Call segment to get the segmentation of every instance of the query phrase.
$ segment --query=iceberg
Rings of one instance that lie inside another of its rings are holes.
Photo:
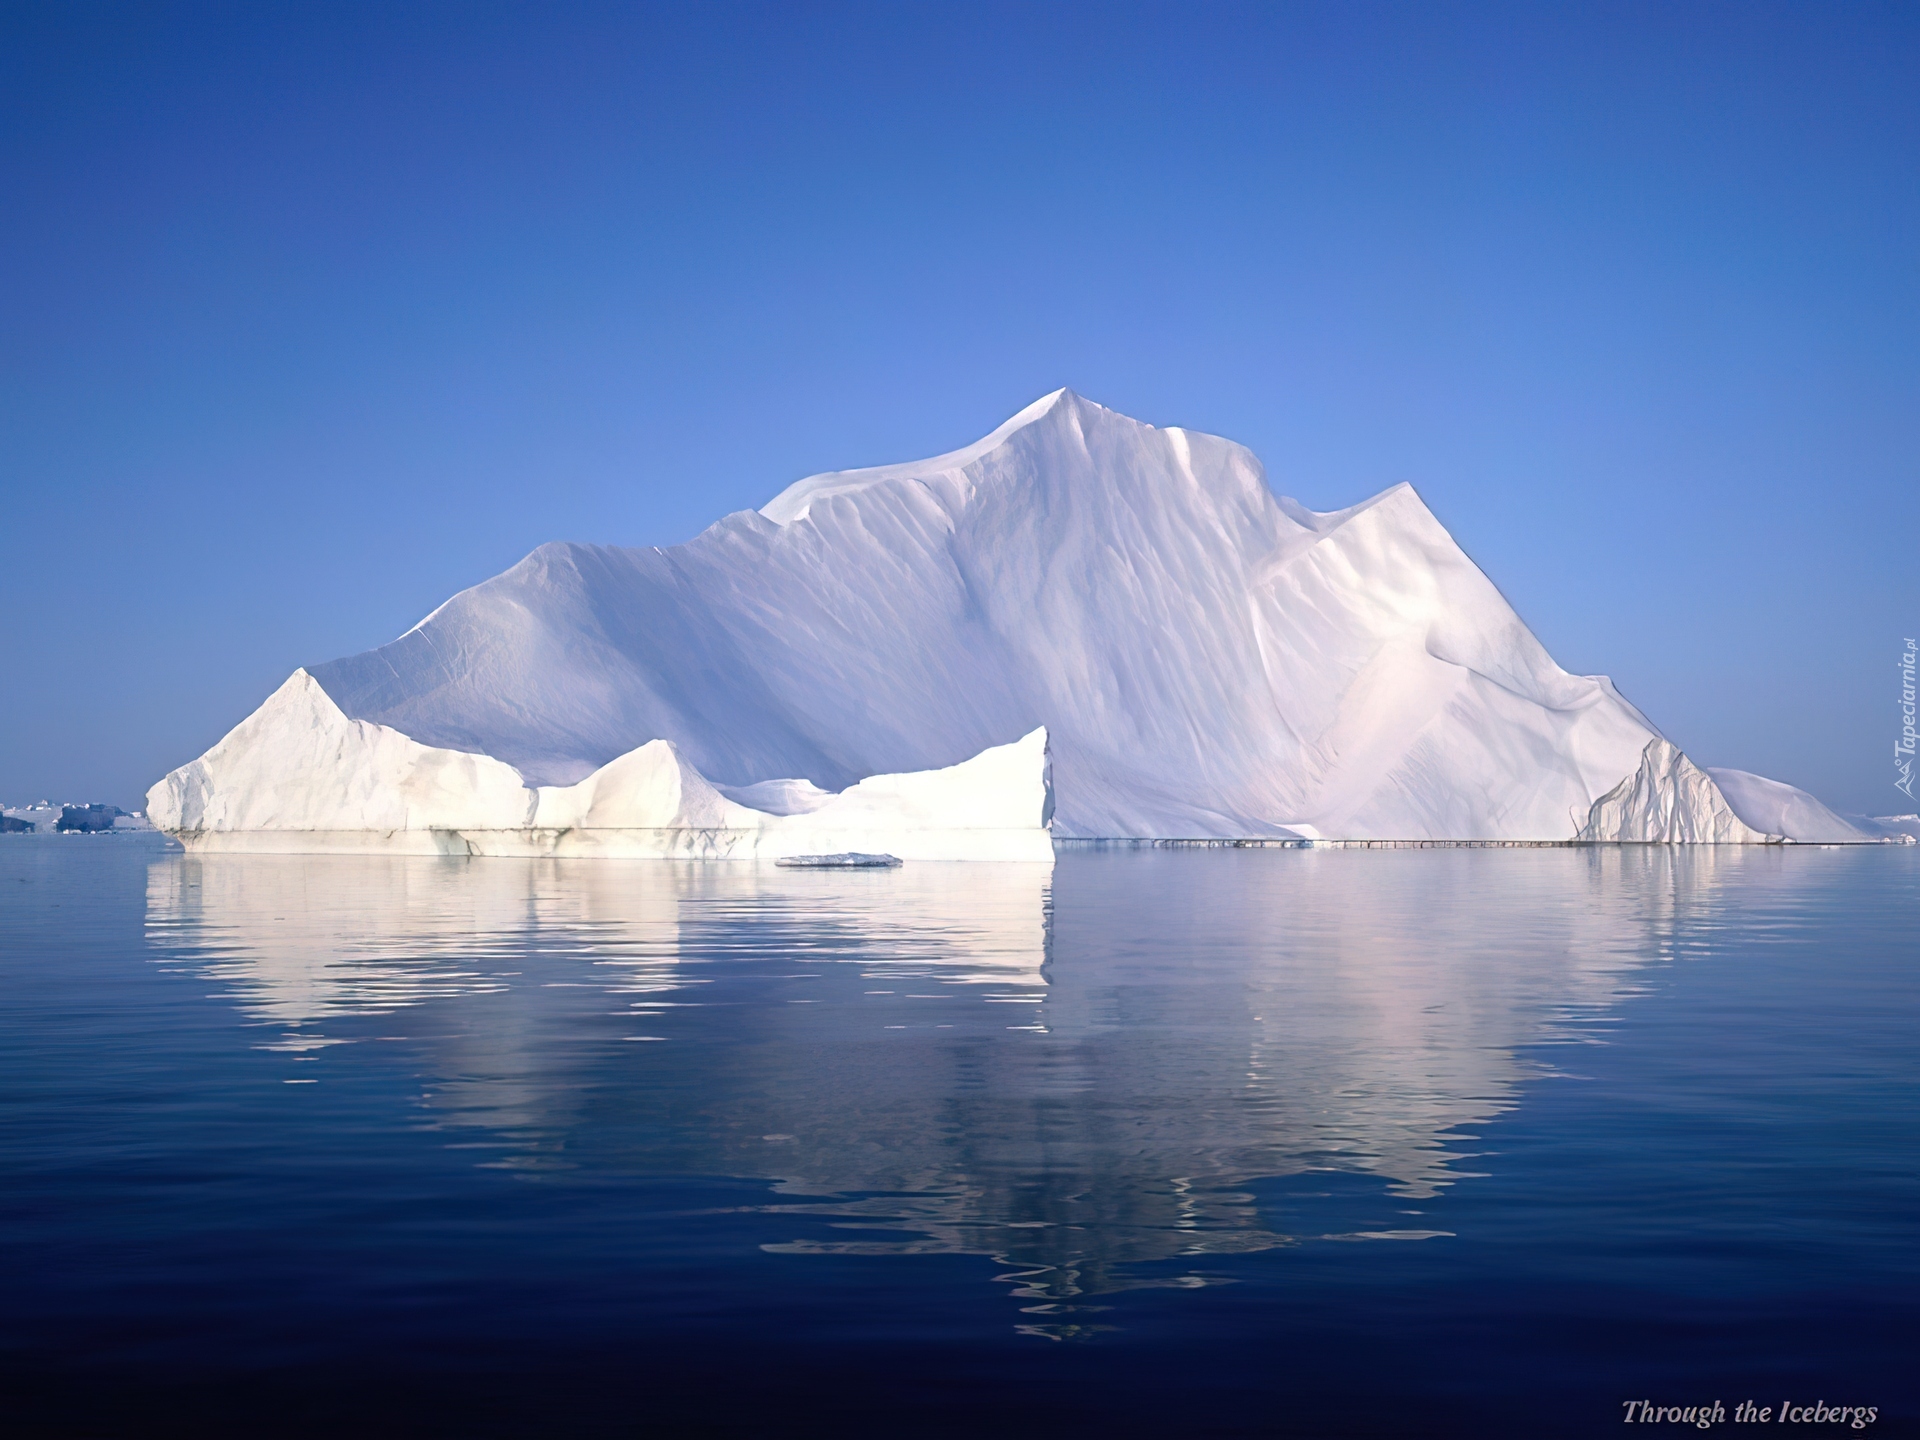
[[[676,547],[636,549],[556,542],[449,600],[393,643],[302,672],[208,755],[161,781],[149,801],[157,823],[203,847],[296,844],[463,845],[470,851],[755,855],[863,851],[918,857],[1034,853],[1056,839],[1568,842],[1581,838],[1756,841],[1828,825],[1819,803],[1746,813],[1713,772],[1646,758],[1666,737],[1605,678],[1565,672],[1407,484],[1327,514],[1274,495],[1254,454],[1227,439],[1141,423],[1061,389],[972,445],[928,460],[810,477]],[[1634,792],[1595,824],[1595,807],[1626,785]]]
[[[69,833],[82,834],[145,832],[155,829],[142,813],[128,813],[113,805],[98,803],[69,804],[44,801],[17,807],[0,806],[0,833],[39,834]]]
[[[1880,839],[1889,843],[1908,844],[1920,843],[1920,814],[1910,814],[1871,817],[1860,815],[1845,816],[1846,822],[1872,839]]]

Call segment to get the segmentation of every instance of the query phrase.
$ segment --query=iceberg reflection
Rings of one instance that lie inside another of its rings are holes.
[[[184,962],[295,1051],[406,1030],[429,1125],[515,1169],[762,1176],[776,1184],[772,1210],[806,1218],[810,1235],[773,1248],[792,1253],[971,1253],[994,1256],[1041,1316],[1070,1311],[1074,1297],[1139,1283],[1205,1284],[1205,1275],[1141,1277],[1136,1266],[1325,1238],[1430,1237],[1422,1204],[1472,1172],[1472,1128],[1505,1110],[1570,1047],[1593,1042],[1643,966],[1709,943],[1729,903],[1806,880],[1805,858],[1751,847],[1603,847],[1528,851],[1067,852],[1055,866],[919,865],[892,872],[796,872],[749,866],[349,857],[168,856],[149,872],[148,937],[165,959]],[[1294,1236],[1255,1199],[1254,1182],[1312,1171],[1367,1177],[1395,1199],[1406,1219],[1343,1236]]]

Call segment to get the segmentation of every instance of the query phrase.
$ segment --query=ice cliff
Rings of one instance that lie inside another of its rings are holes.
[[[1694,843],[1779,843],[1783,835],[1758,831],[1736,814],[1712,778],[1665,739],[1649,740],[1636,770],[1594,803],[1577,838],[1591,842]]]
[[[1063,390],[1039,400],[975,445],[927,461],[815,476],[794,484],[759,511],[734,513],[685,545],[647,550],[555,543],[447,602],[394,643],[313,669],[309,686],[370,731],[353,761],[381,772],[402,742],[435,754],[409,772],[455,815],[604,779],[656,741],[712,798],[775,819],[817,818],[866,777],[944,771],[1045,728],[1053,762],[1056,836],[1567,840],[1593,826],[1595,805],[1630,781],[1668,789],[1634,798],[1617,823],[1686,839],[1761,834],[1701,771],[1642,764],[1659,732],[1605,678],[1564,672],[1408,485],[1344,510],[1320,514],[1272,494],[1252,453],[1220,437],[1139,423]],[[290,757],[324,775],[317,730],[241,766],[236,752],[205,799],[185,770],[162,783],[244,827]]]

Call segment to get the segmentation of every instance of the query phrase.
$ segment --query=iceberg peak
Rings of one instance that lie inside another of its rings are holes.
[[[980,440],[956,450],[921,460],[817,474],[795,482],[760,509],[759,514],[783,526],[806,518],[813,503],[844,494],[852,494],[887,481],[961,471],[1000,448],[1013,436],[1052,415],[1074,417],[1079,406],[1090,404],[1064,386],[1037,399]]]

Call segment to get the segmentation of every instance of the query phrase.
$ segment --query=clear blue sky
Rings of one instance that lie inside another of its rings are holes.
[[[670,544],[814,471],[931,455],[968,441],[1060,384],[1147,421],[1211,430],[1253,446],[1278,490],[1327,509],[1410,480],[1568,669],[1607,673],[1700,762],[1761,770],[1854,811],[1911,808],[1891,787],[1898,648],[1920,625],[1920,16],[1915,4],[829,6],[329,5],[202,8],[7,5],[0,31],[0,798],[140,800],[146,785],[213,742],[294,668],[377,645],[546,539]]]

